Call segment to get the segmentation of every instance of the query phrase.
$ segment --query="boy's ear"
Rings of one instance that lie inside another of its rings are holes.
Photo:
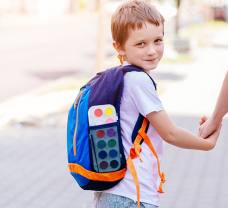
[[[114,41],[113,42],[113,46],[118,53],[119,55],[124,56],[125,55],[125,51],[124,50],[118,42]]]

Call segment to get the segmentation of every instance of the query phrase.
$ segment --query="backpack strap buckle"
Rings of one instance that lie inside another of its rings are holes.
[[[131,159],[135,159],[135,158],[139,157],[139,158],[142,163],[142,160],[140,154],[142,151],[141,145],[139,144],[133,144],[133,145],[130,150],[130,155]]]
[[[142,163],[142,157],[141,159],[140,153],[142,152],[141,143],[142,139],[141,136],[138,135],[135,140],[130,150],[130,155],[131,159],[134,159],[138,157]]]

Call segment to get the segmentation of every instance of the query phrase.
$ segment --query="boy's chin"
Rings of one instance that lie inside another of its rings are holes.
[[[141,68],[145,71],[151,71],[156,69],[157,68],[157,64],[151,65],[145,65],[141,64],[129,63],[132,64]]]
[[[144,71],[151,71],[156,69],[157,67],[157,65],[153,66],[148,66],[140,67],[144,69]]]

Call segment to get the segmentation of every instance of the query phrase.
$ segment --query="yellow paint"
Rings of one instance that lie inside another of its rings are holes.
[[[108,116],[112,115],[113,113],[113,109],[109,107],[108,106],[105,110],[105,114]]]

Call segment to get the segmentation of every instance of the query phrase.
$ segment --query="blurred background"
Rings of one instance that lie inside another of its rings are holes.
[[[97,72],[109,67],[119,65],[117,55],[112,47],[112,41],[110,29],[110,17],[117,7],[124,0],[0,0],[0,154],[0,207],[6,208],[45,207],[61,208],[72,207],[80,208],[92,207],[92,193],[81,191],[68,172],[67,167],[66,142],[66,127],[67,113],[77,94],[80,87]],[[201,115],[211,115],[226,72],[228,68],[228,0],[147,0],[154,4],[165,18],[165,52],[164,57],[159,66],[152,74],[158,83],[159,93],[166,110],[171,116],[175,123],[197,134],[199,119]],[[210,152],[183,150],[165,144],[163,167],[167,175],[166,194],[162,195],[161,208],[204,208],[228,208],[228,192],[226,186],[228,182],[225,176],[228,165],[226,161],[227,154],[228,120],[224,119],[222,131],[216,148]]]

